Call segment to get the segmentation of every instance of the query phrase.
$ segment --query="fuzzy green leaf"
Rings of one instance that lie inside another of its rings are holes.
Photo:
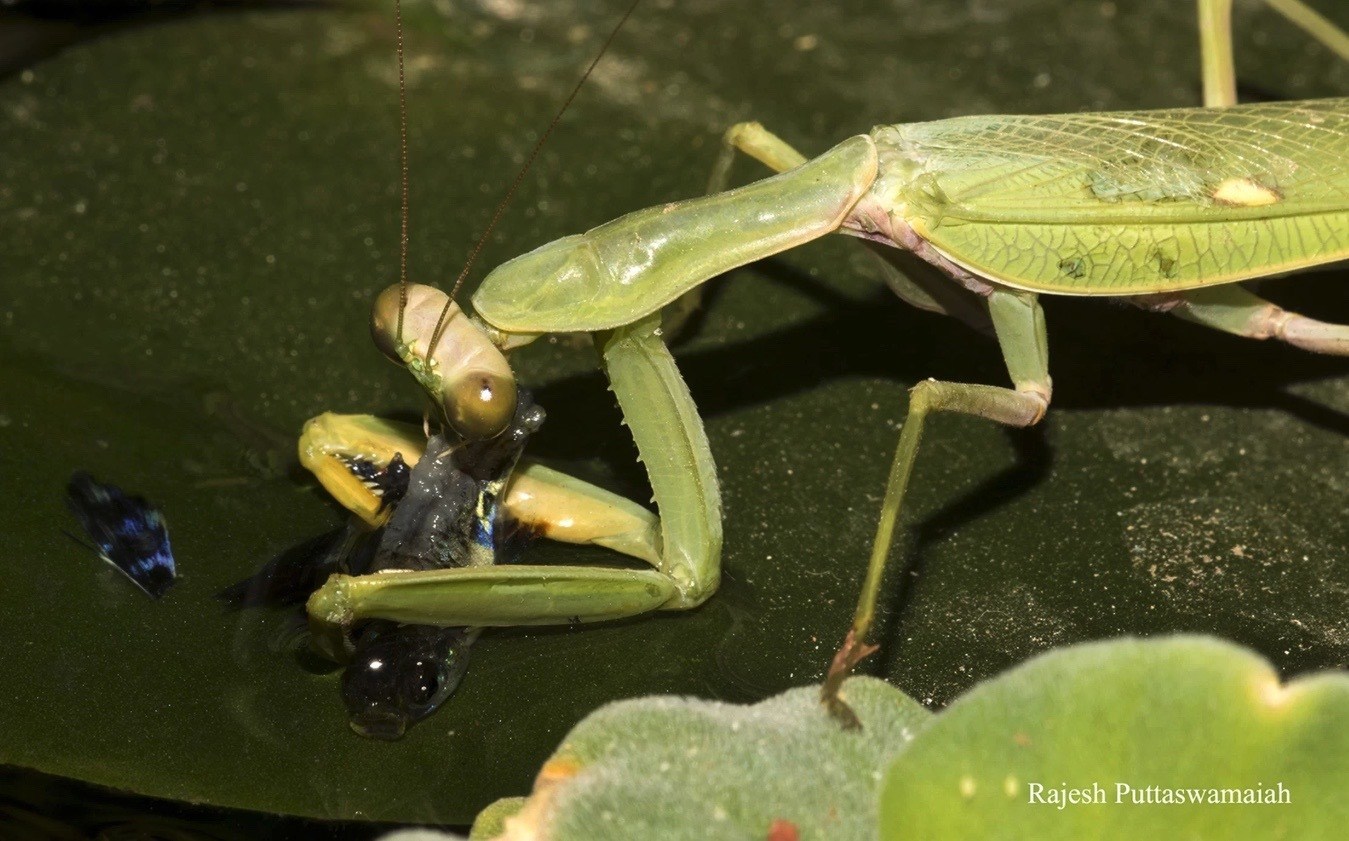
[[[1107,841],[1147,838],[1341,838],[1349,809],[1349,674],[1329,671],[1283,684],[1267,661],[1244,649],[1211,638],[1181,638],[1153,641],[1124,640],[1078,646],[1044,655],[976,688],[935,718],[889,770],[881,803],[882,839],[1101,839]]]

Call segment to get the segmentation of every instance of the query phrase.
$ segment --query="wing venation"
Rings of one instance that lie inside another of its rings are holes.
[[[1224,109],[1190,109],[1062,115],[969,117],[881,128],[873,132],[881,151],[882,179],[890,178],[891,200],[911,226],[951,258],[985,276],[1025,288],[1076,294],[1136,294],[1198,287],[1349,259],[1349,98],[1245,105]]]

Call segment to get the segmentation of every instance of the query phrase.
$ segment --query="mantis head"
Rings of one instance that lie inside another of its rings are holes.
[[[484,330],[476,325],[445,293],[433,287],[417,284],[407,285],[405,307],[400,285],[394,284],[379,294],[372,313],[371,334],[377,347],[392,360],[405,366],[425,389],[449,426],[467,440],[485,440],[500,434],[511,421],[518,400],[514,375],[505,357]]]

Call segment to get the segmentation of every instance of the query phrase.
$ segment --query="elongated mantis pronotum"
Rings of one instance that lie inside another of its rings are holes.
[[[413,370],[446,420],[466,435],[491,435],[511,406],[511,369],[470,328],[475,322],[496,347],[509,351],[549,332],[594,332],[604,365],[649,472],[662,518],[659,525],[589,527],[587,540],[625,534],[624,550],[653,564],[653,571],[531,566],[348,578],[335,576],[309,603],[316,628],[331,632],[365,616],[450,625],[510,625],[597,621],[700,604],[716,589],[719,570],[720,528],[717,486],[700,420],[659,334],[659,312],[719,273],[835,231],[912,251],[957,282],[939,290],[924,281],[889,274],[892,289],[909,304],[989,324],[997,338],[1014,387],[928,381],[915,387],[890,476],[860,604],[824,687],[824,702],[846,721],[850,713],[838,695],[842,680],[871,648],[867,642],[889,546],[927,415],[947,411],[983,417],[1011,426],[1032,426],[1044,416],[1052,395],[1040,294],[1116,297],[1237,335],[1277,339],[1316,352],[1349,354],[1349,329],[1284,311],[1235,285],[1241,281],[1349,259],[1349,99],[1236,106],[1228,0],[1200,0],[1205,108],[1038,117],[975,117],[879,128],[809,161],[756,123],[733,127],[712,182],[720,188],[735,150],[756,158],[782,174],[735,190],[633,213],[587,233],[553,242],[496,269],[473,298],[478,321],[470,322],[442,292],[413,286],[404,312],[394,291],[376,304],[376,340]],[[1349,39],[1297,0],[1270,0],[1270,5],[1348,59]]]

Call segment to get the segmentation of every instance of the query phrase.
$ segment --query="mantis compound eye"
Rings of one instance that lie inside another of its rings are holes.
[[[514,414],[517,401],[516,385],[513,378],[503,378],[489,371],[469,371],[447,388],[445,407],[447,420],[460,435],[471,440],[480,440],[494,437],[505,429]]]
[[[399,336],[399,311],[404,297],[397,284],[386,289],[377,298],[372,315],[371,332],[376,346],[389,358],[408,367],[443,413],[444,418],[464,439],[479,440],[495,437],[507,427],[515,411],[517,396],[513,373],[498,347],[443,292],[433,287],[414,284],[406,287],[406,305],[402,307],[402,330]]]
[[[404,359],[400,352],[400,338],[398,334],[398,314],[401,298],[399,286],[396,284],[383,290],[376,300],[372,311],[371,328],[371,337],[378,350],[392,361],[403,365]]]

